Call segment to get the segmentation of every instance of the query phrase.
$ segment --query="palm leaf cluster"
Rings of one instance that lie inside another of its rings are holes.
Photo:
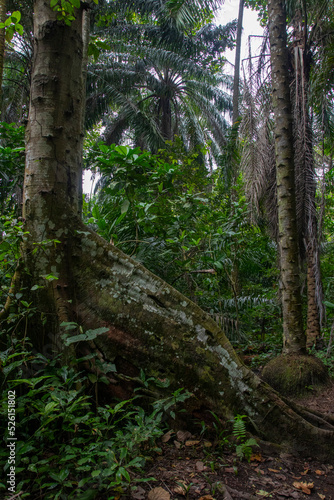
[[[316,195],[319,167],[323,167],[325,160],[325,144],[332,144],[333,89],[333,70],[329,63],[333,38],[333,26],[332,17],[328,14],[333,8],[330,1],[324,0],[318,3],[311,0],[303,3],[296,1],[287,4],[291,28],[289,34],[291,83],[290,84],[294,123],[293,127],[297,222],[299,235],[300,262],[306,262],[308,298],[308,315],[314,304],[318,311],[318,325],[315,330],[319,331],[323,315],[323,298],[320,273],[319,254],[319,230],[317,218]],[[272,130],[271,92],[270,75],[265,69],[265,58],[261,57],[257,74],[259,78],[255,79],[252,72],[245,85],[245,117],[243,123],[243,130],[245,149],[243,164],[249,196],[257,211],[263,209],[270,221],[271,226],[277,237],[277,222],[274,141]],[[319,155],[319,147],[322,148],[323,154]]]
[[[16,1],[8,0],[6,5],[9,12],[19,10],[21,14],[21,20],[24,30],[22,36],[14,36],[12,41],[6,43],[5,58],[3,78],[1,110],[1,119],[7,123],[18,122],[22,123],[27,119],[29,102],[31,69],[33,53],[33,37],[32,33],[33,19],[33,4],[32,0],[26,0],[18,5]]]
[[[100,17],[101,31],[97,30],[97,36],[104,34],[104,42],[109,47],[102,51],[98,62],[89,66],[88,79],[88,91],[87,124],[97,123],[103,113],[104,137],[106,144],[118,143],[126,140],[137,146],[155,151],[164,145],[165,141],[170,141],[177,135],[181,137],[187,149],[210,142],[213,156],[217,157],[220,153],[228,126],[223,114],[231,111],[231,100],[229,92],[232,87],[232,81],[221,73],[224,61],[220,53],[232,44],[235,31],[235,22],[225,27],[217,27],[207,23],[190,33],[178,29],[179,24],[173,17],[173,9],[169,12],[175,22],[166,24],[164,8],[170,2],[159,2],[160,9],[156,2],[125,2],[125,6],[130,6],[135,12],[135,21],[124,12],[124,18],[113,4],[114,21],[107,28],[103,25],[106,15]],[[176,8],[176,3],[172,1],[170,7]]]

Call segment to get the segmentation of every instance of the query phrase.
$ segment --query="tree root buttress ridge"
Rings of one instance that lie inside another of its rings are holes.
[[[194,303],[132,259],[94,233],[86,230],[85,235],[81,234],[76,246],[72,269],[76,292],[76,315],[86,328],[105,326],[109,329],[107,333],[96,338],[95,342],[105,359],[112,361],[122,359],[124,366],[143,368],[147,374],[170,379],[173,388],[184,387],[194,395],[188,404],[190,411],[200,407],[209,409],[226,418],[231,418],[237,413],[246,413],[260,437],[298,451],[305,451],[323,458],[334,457],[334,431],[333,420],[299,407],[282,397],[245,366],[237,356],[227,338],[214,320]]]

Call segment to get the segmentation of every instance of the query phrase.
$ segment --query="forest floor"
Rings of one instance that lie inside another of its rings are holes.
[[[183,429],[165,435],[159,445],[162,451],[147,470],[147,477],[152,477],[156,480],[143,483],[130,496],[136,500],[194,500],[229,500],[270,498],[275,499],[311,499],[334,500],[334,466],[314,459],[307,455],[303,456],[287,453],[267,443],[260,443],[260,447],[253,447],[253,453],[249,462],[245,459],[240,461],[235,452],[235,446],[217,449],[217,443],[193,434]],[[298,401],[300,404],[325,413],[333,413],[334,384],[317,394],[313,394]]]

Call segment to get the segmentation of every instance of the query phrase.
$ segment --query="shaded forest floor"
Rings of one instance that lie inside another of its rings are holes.
[[[162,451],[147,470],[147,477],[154,477],[155,481],[144,483],[129,495],[136,500],[164,500],[175,499],[228,500],[270,498],[275,499],[299,499],[306,498],[328,500],[334,500],[334,466],[311,458],[307,454],[303,456],[295,456],[266,443],[260,443],[260,448],[254,447],[250,462],[238,460],[235,451],[235,446],[218,449],[214,442],[192,435],[186,430],[175,429],[174,433],[165,435],[160,446]],[[305,406],[327,413],[333,413],[334,385],[317,394],[312,394],[297,401]]]

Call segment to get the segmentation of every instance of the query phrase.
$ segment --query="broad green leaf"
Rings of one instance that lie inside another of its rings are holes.
[[[79,342],[81,341],[85,341],[86,339],[86,335],[84,334],[80,334],[72,337],[66,338],[65,343],[67,346],[73,343]]]
[[[124,467],[120,467],[118,473],[122,476],[129,482],[131,482],[131,480],[130,476],[128,472]]]
[[[93,330],[87,330],[85,334],[87,340],[92,340],[96,338],[98,336],[109,331],[109,329],[105,327],[101,327]]]
[[[115,151],[119,152],[120,153],[124,156],[127,156],[130,151],[130,150],[131,149],[126,146],[116,146]]]
[[[85,485],[89,480],[90,482],[90,478],[88,477],[89,478],[84,478],[79,481],[78,486],[80,488]]]
[[[94,374],[90,373],[89,372],[88,377],[91,383],[96,383],[97,381],[97,376]]]
[[[102,143],[98,143],[100,144],[98,145],[100,150],[105,153],[107,153],[109,151],[109,147]]]
[[[130,203],[128,199],[127,199],[125,200],[124,200],[121,206],[121,214],[125,214],[127,212],[130,205]]]
[[[16,24],[17,22],[18,24],[21,19],[21,13],[18,11],[14,11],[11,15],[12,20],[14,17],[14,21],[12,21]]]
[[[45,406],[44,413],[47,413],[54,409],[54,408],[58,406],[59,405],[55,402],[51,402],[49,403]]]
[[[38,289],[43,288],[43,287],[38,285],[34,285],[31,287],[31,291],[34,291]]]
[[[16,30],[19,34],[21,37],[23,34],[23,26],[20,24],[16,24],[15,27]]]
[[[102,376],[99,378],[99,382],[101,382],[105,384],[105,385],[109,385],[110,383],[110,381],[106,378],[108,377]]]

